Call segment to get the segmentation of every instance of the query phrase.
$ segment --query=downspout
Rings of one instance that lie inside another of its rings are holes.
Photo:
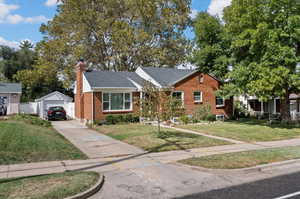
[[[94,93],[92,90],[92,122],[94,125]]]

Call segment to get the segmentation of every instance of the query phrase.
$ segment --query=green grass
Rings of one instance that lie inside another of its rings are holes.
[[[62,136],[56,132],[53,128],[49,127],[45,127],[32,125],[21,121],[11,121],[0,121],[0,165],[35,162],[45,161],[49,161],[75,159],[86,159],[87,157]]]
[[[113,138],[141,148],[147,151],[156,152],[175,150],[182,150],[194,148],[231,144],[231,143],[214,139],[209,138],[197,135],[185,133],[168,129],[162,128],[161,134],[157,132],[157,127],[149,125],[133,124],[125,124],[123,125],[107,125],[96,127],[96,130],[109,136]]]
[[[232,169],[252,167],[258,165],[271,163],[294,159],[300,159],[300,146],[294,147],[286,147],[270,149],[257,150],[253,151],[239,152],[231,153],[216,155],[207,156],[196,158],[192,158],[184,160],[178,161],[181,163],[187,164],[189,165],[202,167],[216,169]]]
[[[0,180],[0,199],[60,199],[68,197],[85,191],[91,187],[96,184],[99,178],[99,174],[92,172],[67,172],[67,173],[48,175],[35,177],[10,179]]]
[[[188,129],[212,135],[244,141],[248,142],[269,141],[283,140],[287,139],[298,138],[300,137],[300,128],[295,126],[290,126],[277,124],[269,125],[268,126],[267,121],[263,120],[243,120],[239,121],[229,121],[217,123],[207,124],[193,125],[177,126],[180,128]]]

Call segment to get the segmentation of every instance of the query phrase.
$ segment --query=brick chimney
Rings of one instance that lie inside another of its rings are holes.
[[[86,64],[83,59],[81,59],[76,66],[76,86],[75,103],[75,117],[78,119],[84,119],[84,103],[83,86],[83,74],[86,70]]]

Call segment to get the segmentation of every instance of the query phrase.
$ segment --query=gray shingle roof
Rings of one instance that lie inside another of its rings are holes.
[[[145,80],[136,73],[134,72],[124,72],[102,71],[92,71],[90,72],[84,72],[85,76],[88,82],[92,88],[132,88],[136,89],[137,88],[133,82],[134,82],[142,86],[145,84]],[[144,67],[140,68],[149,75],[155,80],[162,86],[165,87],[172,86],[179,81],[180,81],[198,71],[194,70],[177,69],[171,68],[166,68]]]
[[[197,71],[193,70],[176,69],[172,68],[164,68],[146,67],[141,67],[143,71],[144,71],[160,84],[160,85],[165,86],[171,86],[177,81],[189,76],[190,75],[195,72]]]
[[[17,83],[1,83],[0,81],[0,93],[22,93],[22,88],[21,84]]]
[[[131,79],[137,83],[141,82],[142,80],[136,73],[132,72],[122,72],[102,71],[94,71],[90,72],[84,72],[85,76],[91,87],[96,88],[136,88],[136,86],[129,80]]]

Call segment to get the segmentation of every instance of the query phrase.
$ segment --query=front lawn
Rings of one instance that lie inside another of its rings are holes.
[[[300,159],[300,146],[295,147],[286,147],[270,149],[257,150],[253,151],[239,152],[231,153],[216,155],[207,156],[196,158],[192,158],[184,160],[179,161],[179,162],[190,165],[194,166],[198,166],[207,168],[218,169],[233,169],[250,167],[258,165],[271,163],[294,159]]]
[[[86,159],[87,157],[80,151],[69,142],[65,139],[52,128],[50,127],[39,126],[30,124],[20,121],[8,120],[10,121],[0,121],[0,165],[35,162],[44,161],[48,161],[76,159]]]
[[[300,128],[293,126],[289,126],[278,124],[268,125],[266,120],[254,120],[246,119],[248,120],[234,121],[229,121],[209,124],[189,125],[183,125],[177,127],[192,130],[212,135],[244,141],[248,142],[269,141],[283,140],[285,139],[300,138]]]
[[[49,175],[33,177],[25,178],[20,178],[0,180],[0,199],[60,199],[75,195],[82,192],[87,190],[96,184],[99,178],[99,174],[92,172],[68,172],[66,173]]]
[[[185,133],[177,131],[170,129],[162,128],[161,133],[157,133],[157,127],[149,125],[135,124],[128,124],[126,125],[105,125],[96,127],[96,130],[109,136],[127,143],[138,147],[143,149],[147,151],[156,152],[175,150],[182,150],[194,148],[231,144],[231,143],[219,140],[208,138],[203,136]]]

